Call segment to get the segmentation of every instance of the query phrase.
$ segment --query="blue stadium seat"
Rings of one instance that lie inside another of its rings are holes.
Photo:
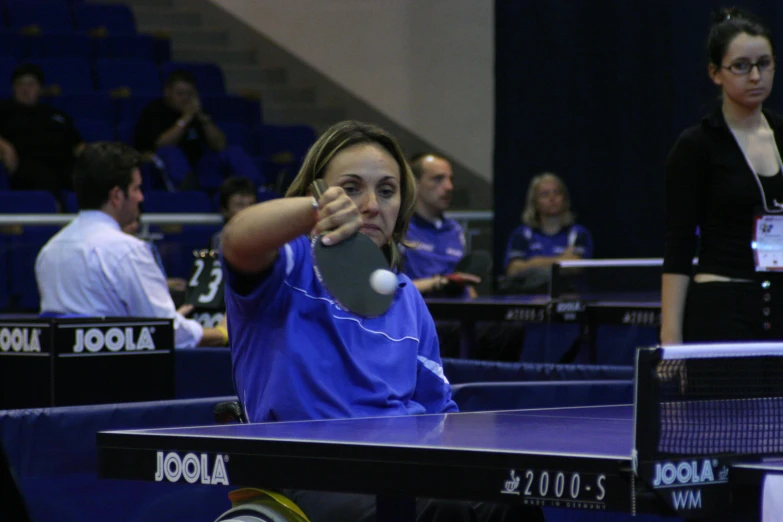
[[[0,193],[0,213],[5,214],[16,214],[35,213],[44,214],[57,212],[57,206],[55,198],[49,192],[43,191],[4,191]]]
[[[212,235],[219,230],[220,226],[198,225],[185,225],[174,227],[150,227],[153,231],[163,233],[164,238],[156,243],[158,247],[168,277],[189,277],[193,262],[192,250],[198,250],[208,247]],[[212,206],[208,196],[203,192],[191,191],[175,192],[151,191],[146,193],[143,205],[145,213],[212,213]]]
[[[50,2],[31,1],[19,3],[13,2],[6,5],[6,16],[7,26],[11,29],[18,30],[36,26],[44,33],[55,32],[65,32],[73,30],[73,24],[69,6],[64,2]]]
[[[74,7],[73,12],[74,24],[79,31],[88,32],[104,29],[110,34],[136,34],[136,24],[134,15],[130,8],[126,5],[104,4],[85,4]]]
[[[79,58],[87,60],[91,58],[91,54],[92,44],[90,38],[85,35],[71,32],[64,32],[60,33],[50,33],[37,36],[30,36],[25,39],[28,51],[28,55],[32,58]]]
[[[205,193],[198,191],[166,192],[165,191],[152,191],[144,195],[145,200],[143,204],[145,213],[208,213],[212,212],[212,206],[208,197]]]
[[[8,302],[14,311],[37,311],[39,307],[39,297],[35,277],[34,266],[37,255],[42,247],[60,228],[55,226],[27,226],[23,228],[13,231],[12,235],[7,236],[8,268],[7,273],[10,281]],[[0,213],[8,214],[31,213],[53,214],[57,211],[55,198],[49,192],[39,191],[6,191],[0,193]]]
[[[75,120],[75,125],[83,139],[87,143],[101,141],[114,141],[115,139],[114,131],[112,123],[108,121],[85,119],[78,120]]]
[[[237,122],[246,125],[250,128],[254,128],[258,126],[262,123],[262,110],[260,101],[247,99],[240,96],[232,95],[225,95],[221,96],[209,96],[203,97],[202,101],[203,109],[215,119],[226,122]]]
[[[64,206],[64,211],[67,213],[79,213],[79,208],[76,193],[72,191],[63,191],[62,199]]]
[[[0,274],[11,274],[10,265],[10,245],[4,235],[0,233]],[[0,309],[5,309],[9,306],[10,300],[10,283],[9,278],[0,276]]]
[[[43,71],[46,86],[59,85],[62,95],[93,93],[94,89],[91,67],[88,59],[68,58],[40,58],[30,60],[30,62],[38,65]]]
[[[76,120],[95,120],[108,122],[113,125],[115,120],[115,106],[112,99],[106,93],[91,93],[83,94],[67,95],[46,99],[47,102],[62,110]]]
[[[149,61],[135,60],[104,59],[96,62],[95,70],[98,90],[106,92],[121,88],[129,88],[132,94],[154,95],[160,93],[162,88],[157,68],[154,63]]]
[[[152,62],[158,62],[157,52],[154,38],[150,35],[134,34],[128,34],[120,35],[112,34],[102,38],[94,38],[94,57],[99,60],[104,59],[113,59],[140,60]]]
[[[238,145],[245,149],[246,151],[250,149],[251,143],[251,134],[249,128],[243,123],[231,121],[223,121],[222,119],[218,119],[215,124],[221,129],[225,136],[228,145]]]
[[[117,123],[130,122],[135,125],[135,124],[144,108],[152,101],[160,97],[161,93],[147,94],[142,95],[134,94],[127,98],[118,98],[114,100],[116,119]]]
[[[212,63],[190,62],[170,62],[161,65],[161,74],[164,83],[170,73],[176,70],[185,70],[191,73],[196,81],[196,85],[201,96],[205,97],[207,96],[222,95],[226,94],[224,77],[221,69],[217,65]]]
[[[0,31],[0,57],[7,57],[15,60],[19,60],[25,57],[25,43],[23,37],[17,33],[8,31]]]
[[[116,140],[129,145],[134,146],[134,136],[136,121],[125,120],[117,124],[115,131]]]
[[[11,79],[13,71],[17,63],[16,59],[9,57],[0,56],[0,97],[5,98],[10,96],[11,92]]]
[[[156,63],[160,64],[169,62],[171,59],[171,42],[169,38],[165,36],[155,36],[153,41],[154,43],[155,55],[155,59]]]
[[[259,187],[256,193],[257,200],[259,203],[262,202],[283,197],[283,195],[270,188],[268,188],[261,186],[263,187]]]
[[[311,127],[304,125],[283,126],[279,125],[262,125],[255,131],[255,146],[261,157],[268,161],[284,163],[284,157],[290,157],[293,162],[301,162],[311,145],[316,141],[317,137],[315,130]]]

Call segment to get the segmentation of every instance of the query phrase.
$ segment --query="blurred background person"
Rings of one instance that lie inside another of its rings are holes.
[[[74,185],[81,210],[77,217],[45,244],[36,258],[35,271],[41,299],[41,313],[49,315],[73,314],[94,317],[148,317],[173,319],[175,348],[188,348],[199,346],[225,346],[228,340],[225,328],[204,328],[196,321],[187,319],[175,308],[162,271],[149,245],[121,230],[138,220],[143,196],[141,189],[140,154],[123,143],[97,142],[87,146],[79,158],[74,173]]]
[[[59,202],[61,198],[61,190],[72,190],[71,177],[75,158],[84,147],[83,139],[68,114],[40,101],[44,82],[44,74],[37,65],[23,64],[16,67],[12,75],[12,99],[0,101],[0,159],[9,177],[9,188],[16,190],[45,190],[51,192]]]
[[[458,262],[465,256],[466,243],[464,231],[458,222],[445,216],[444,212],[449,208],[454,190],[452,165],[448,160],[432,153],[422,153],[413,156],[409,162],[416,181],[416,206],[407,231],[403,268],[404,273],[410,277],[418,290],[424,295],[433,296],[448,294],[454,296],[458,295],[475,297],[477,293],[473,285],[481,283],[481,277],[473,274],[458,274],[465,284],[455,284],[443,276],[455,273]]]
[[[511,233],[507,245],[504,264],[506,278],[501,286],[504,293],[546,293],[551,276],[551,264],[560,261],[592,258],[593,253],[593,243],[591,233],[584,227],[575,223],[575,216],[571,209],[571,199],[567,188],[560,176],[547,172],[534,177],[529,184],[522,216],[522,224]]]
[[[224,221],[224,226],[235,215],[240,211],[256,203],[257,201],[256,191],[252,181],[249,178],[234,176],[226,179],[221,185],[219,191],[219,208]],[[210,250],[219,250],[221,245],[223,230],[221,229],[212,236],[210,243]]]
[[[244,149],[236,145],[228,145],[225,135],[210,115],[203,110],[199,93],[193,76],[185,70],[177,70],[170,73],[165,82],[163,97],[149,102],[141,113],[135,129],[135,147],[148,156],[157,155],[164,165],[166,178],[170,189],[195,189],[200,187],[204,179],[212,180],[221,179],[227,174],[243,174],[260,181],[261,176],[253,161]]]

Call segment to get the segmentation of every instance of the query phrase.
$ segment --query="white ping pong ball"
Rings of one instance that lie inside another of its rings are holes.
[[[378,294],[387,295],[394,293],[397,289],[398,283],[396,275],[392,272],[384,269],[377,269],[370,275],[370,285]]]

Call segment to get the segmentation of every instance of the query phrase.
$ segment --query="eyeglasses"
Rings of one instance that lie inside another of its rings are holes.
[[[722,66],[722,68],[727,69],[734,74],[742,76],[747,75],[751,72],[754,66],[757,67],[760,74],[769,71],[774,71],[775,65],[774,58],[770,57],[763,57],[756,62],[752,62],[745,60],[739,60],[727,66]]]

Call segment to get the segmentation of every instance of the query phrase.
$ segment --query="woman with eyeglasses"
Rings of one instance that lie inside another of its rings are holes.
[[[780,151],[783,146],[783,119],[762,107],[772,90],[775,68],[774,46],[769,29],[737,8],[716,13],[708,37],[709,77],[721,90],[720,103],[697,124],[685,130],[677,140],[667,160],[665,176],[666,218],[666,238],[662,282],[662,343],[760,340],[783,338],[783,282],[774,271],[783,266],[783,179]]]

